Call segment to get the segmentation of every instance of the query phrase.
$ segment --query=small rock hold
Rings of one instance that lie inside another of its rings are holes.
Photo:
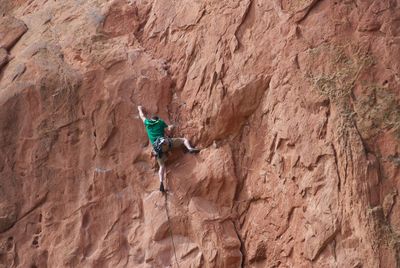
[[[11,205],[5,202],[1,203],[0,204],[0,233],[1,233],[7,230],[14,225],[17,219],[16,207],[15,205]]]
[[[395,196],[397,196],[397,190],[395,190],[385,196],[382,207],[383,207],[383,212],[386,219],[387,219],[391,212],[395,201]]]
[[[25,72],[26,68],[25,64],[21,63],[17,65],[14,70],[12,75],[12,79],[11,80],[13,81],[18,78]]]
[[[6,50],[2,48],[0,48],[0,69],[8,62],[9,58],[8,59],[8,54]]]
[[[28,29],[24,22],[15,18],[10,16],[7,16],[0,19],[0,48],[4,48],[8,50],[12,48],[19,39]]]
[[[360,32],[370,32],[379,30],[381,26],[381,23],[373,16],[366,16],[366,18],[361,21],[359,25],[357,30]]]

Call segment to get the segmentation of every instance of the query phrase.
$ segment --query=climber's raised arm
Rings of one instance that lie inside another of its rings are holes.
[[[138,106],[139,117],[140,117],[143,122],[147,119],[146,118],[144,115],[142,106]]]

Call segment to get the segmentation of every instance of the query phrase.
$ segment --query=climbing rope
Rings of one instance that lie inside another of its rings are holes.
[[[168,222],[169,226],[169,232],[172,243],[174,253],[175,261],[177,265],[178,268],[180,268],[177,258],[175,244],[173,238],[172,230],[171,226],[170,215],[169,217],[168,202],[167,197],[168,193],[166,192],[164,193],[165,199],[165,208]]]

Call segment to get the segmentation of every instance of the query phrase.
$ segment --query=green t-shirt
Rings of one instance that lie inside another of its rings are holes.
[[[151,143],[153,144],[157,138],[162,137],[164,137],[164,129],[168,127],[166,123],[162,120],[160,119],[156,120],[150,119],[145,119],[144,123],[146,130],[147,133]]]

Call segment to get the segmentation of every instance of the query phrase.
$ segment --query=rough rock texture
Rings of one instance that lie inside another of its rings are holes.
[[[400,59],[400,2],[393,0],[334,1],[302,0],[156,1],[124,0],[102,1],[0,0],[0,191],[0,267],[170,267],[260,267],[400,267],[400,205],[397,198],[400,185]],[[169,157],[167,179],[168,196],[158,193],[157,172],[145,132],[136,110],[136,105],[143,105],[149,114],[155,113],[177,126],[174,135],[187,137],[203,150],[197,157],[177,150]]]
[[[22,21],[10,16],[7,16],[0,19],[0,70],[9,60],[7,49],[8,50],[13,47],[13,46],[19,39],[27,30],[26,25]]]
[[[0,48],[10,49],[27,30],[27,28],[25,24],[21,21],[13,17],[3,17],[0,22]]]
[[[0,70],[8,61],[8,55],[7,50],[3,49],[5,48],[0,48]]]

